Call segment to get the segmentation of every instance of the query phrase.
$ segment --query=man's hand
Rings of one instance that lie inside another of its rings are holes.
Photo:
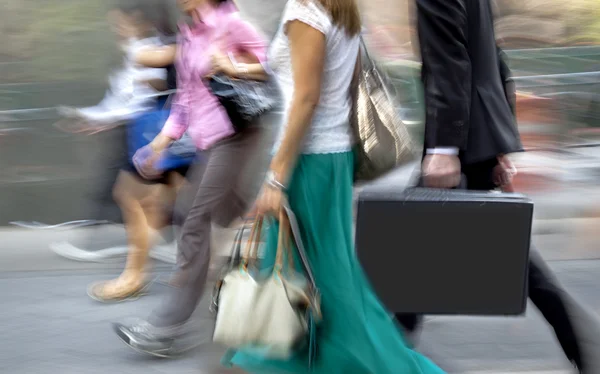
[[[452,155],[434,154],[425,156],[422,166],[422,176],[425,187],[438,188],[452,188],[458,186],[461,180],[461,165],[458,156]]]
[[[505,155],[501,155],[497,157],[498,165],[494,168],[493,175],[493,179],[495,184],[500,187],[504,187],[511,184],[513,179],[517,173],[517,169],[509,158]]]

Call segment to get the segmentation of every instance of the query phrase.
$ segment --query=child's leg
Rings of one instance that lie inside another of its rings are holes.
[[[168,225],[172,224],[172,212],[179,190],[186,182],[185,176],[177,171],[167,172],[165,178],[165,182],[160,201],[162,201],[161,210],[163,217],[161,222],[156,221],[156,224],[150,223],[151,227],[156,229],[160,229]]]
[[[150,229],[150,221],[155,223],[161,221],[161,215],[158,210],[150,212],[150,202],[160,197],[162,188],[161,184],[146,184],[138,179],[138,177],[128,172],[122,171],[115,186],[114,193],[115,199],[122,211],[128,236],[129,248],[127,262],[124,270],[119,277],[111,281],[98,283],[90,287],[89,293],[92,298],[102,301],[114,301],[121,300],[136,296],[142,291],[146,284],[146,267],[151,244]]]

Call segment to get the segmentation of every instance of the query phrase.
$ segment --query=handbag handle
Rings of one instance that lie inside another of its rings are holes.
[[[251,234],[246,244],[245,252],[243,256],[244,264],[243,264],[246,269],[250,261],[255,262],[258,256],[258,249],[260,236],[261,236],[264,219],[264,216],[257,216],[253,225]]]
[[[253,228],[255,227],[254,232],[254,236],[248,240],[247,245],[251,247],[249,247],[248,258],[256,260],[258,253],[258,249],[262,232],[264,220],[264,216],[259,216],[255,218],[255,224]]]
[[[287,203],[283,203],[280,215],[280,229],[279,240],[281,240],[280,244],[283,244],[283,237],[281,227],[282,222],[281,218],[283,218],[284,225],[289,226],[290,230],[300,258],[304,272],[310,283],[312,295],[309,295],[312,299],[309,301],[314,312],[314,317],[317,321],[321,318],[320,299],[320,293],[317,287],[316,283],[305,248],[301,239],[299,226],[295,215]],[[278,245],[278,251],[276,259],[276,267],[277,265],[277,258],[281,266],[283,263],[283,250]],[[293,256],[290,252],[287,256]]]
[[[281,209],[279,215],[278,222],[279,220],[279,227],[277,248],[276,257],[274,265],[274,272],[281,273],[284,267],[284,256],[287,260],[287,267],[291,269],[295,268],[295,263],[293,254],[291,248],[291,234],[290,236],[291,229],[288,217],[284,209]]]
[[[359,45],[359,53],[361,72],[358,74],[369,75],[376,75],[382,83],[381,87],[386,93],[390,97],[396,97],[396,92],[394,86],[390,83],[389,78],[385,72],[382,73],[371,56],[368,49],[365,41],[361,33],[359,36],[360,47]],[[369,84],[369,80],[366,80],[366,83]]]
[[[351,86],[353,90],[358,90],[358,83],[360,79],[359,76],[364,73],[365,70],[370,71],[375,65],[369,53],[364,39],[362,33],[359,36],[359,48],[356,65],[355,69],[357,69],[353,75]]]
[[[289,225],[285,214],[283,209],[281,209],[279,215],[279,229],[277,247],[275,262],[273,271],[280,274],[283,269],[283,260],[285,248],[288,248],[286,241],[284,238],[285,232],[289,230]],[[286,255],[291,259],[291,252],[287,251]],[[291,264],[293,268],[293,263],[291,263]]]
[[[243,258],[239,259],[242,255],[242,239],[245,231],[248,226],[250,219],[246,219],[234,238],[228,266],[223,268],[226,274],[232,271],[239,261],[243,269],[247,271],[248,264],[250,260],[255,261],[257,258],[249,258],[252,256],[256,256],[258,245],[257,236],[262,232],[263,216],[258,216],[255,220],[252,226],[252,231],[250,237],[246,243]],[[214,313],[218,310],[218,303],[219,297],[223,283],[223,277],[217,280],[213,289],[211,303],[209,310]]]
[[[229,266],[227,268],[228,271],[232,270],[236,265],[238,261],[242,262],[241,266],[247,267],[250,260],[256,260],[256,258],[251,256],[256,256],[257,250],[250,247],[253,243],[258,248],[258,243],[253,241],[262,228],[262,217],[257,217],[252,226],[252,231],[243,252],[242,249],[242,238],[248,226],[249,219],[244,220],[243,226],[239,229],[235,236],[230,254]],[[260,224],[260,228],[256,226]]]
[[[242,238],[247,226],[247,221],[245,221],[241,228],[237,232],[233,242],[232,248],[230,254],[230,258],[229,265],[227,268],[228,271],[231,271],[236,264],[240,259],[241,255],[241,242]]]
[[[373,59],[371,57],[368,51],[365,41],[361,33],[361,35],[359,35],[359,54],[361,57],[361,64],[367,64],[367,69],[371,69],[374,65]]]

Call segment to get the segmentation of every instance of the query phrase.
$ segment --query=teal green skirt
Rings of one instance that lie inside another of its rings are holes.
[[[398,327],[372,290],[354,252],[353,235],[353,173],[354,157],[352,152],[341,153],[301,155],[290,182],[288,194],[289,203],[299,222],[302,236],[322,299],[323,320],[319,325],[317,337],[317,356],[311,372],[308,368],[307,352],[301,350],[293,358],[284,361],[268,359],[249,352],[229,351],[223,358],[222,363],[228,366],[238,366],[250,373],[263,374],[287,373],[350,374],[438,374],[445,373],[427,358],[408,347]],[[272,266],[276,252],[278,229],[277,225],[270,225],[263,234],[266,241],[265,266]]]

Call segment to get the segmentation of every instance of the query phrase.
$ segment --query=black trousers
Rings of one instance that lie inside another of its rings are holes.
[[[584,363],[582,363],[580,342],[576,333],[574,321],[569,313],[564,290],[560,285],[550,269],[532,245],[530,252],[528,286],[529,298],[538,309],[553,329],[558,340],[565,354],[569,360],[577,365],[580,370],[584,370]],[[493,168],[497,165],[496,160],[489,161],[463,167],[463,173],[466,178],[468,190],[490,190],[495,188],[492,177]],[[414,332],[421,324],[422,316],[411,314],[396,314],[396,318],[401,325],[410,332]]]

